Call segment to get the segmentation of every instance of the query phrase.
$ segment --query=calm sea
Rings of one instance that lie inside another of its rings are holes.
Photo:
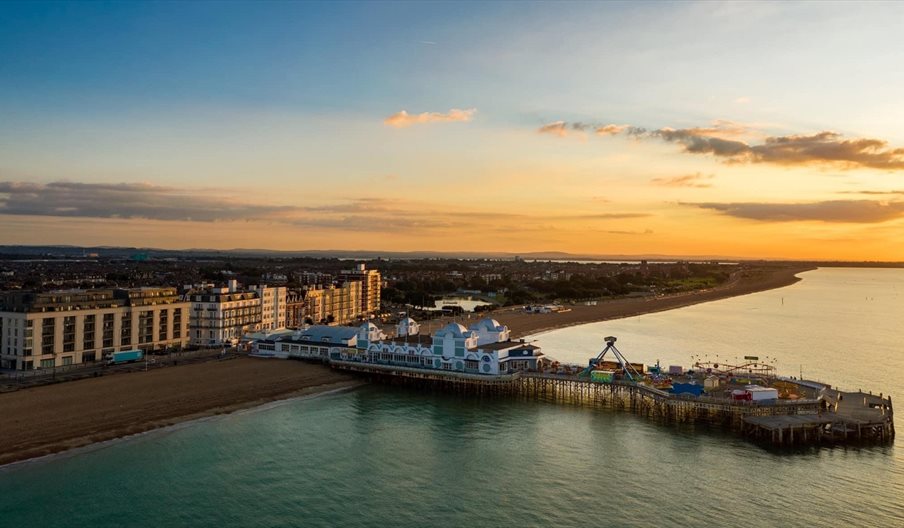
[[[0,469],[0,525],[13,527],[106,526],[168,527],[173,526],[736,526],[904,526],[904,446],[820,449],[781,455],[716,432],[653,425],[631,415],[548,404],[459,398],[374,386],[201,421],[182,428],[144,435],[89,451]],[[696,354],[728,361],[748,354],[775,357],[781,371],[817,378],[888,392],[904,403],[904,303],[904,270],[823,269],[804,274],[804,281],[792,287],[668,312],[551,332],[539,336],[546,351],[564,360],[584,361],[599,349],[603,335],[617,335],[620,348],[632,361],[688,364]]]

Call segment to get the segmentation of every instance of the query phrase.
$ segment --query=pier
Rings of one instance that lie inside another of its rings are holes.
[[[356,373],[376,382],[468,395],[507,397],[629,412],[662,424],[699,424],[718,427],[738,434],[758,443],[775,447],[784,447],[829,444],[888,443],[894,438],[892,398],[859,393],[845,393],[824,387],[817,398],[757,402],[705,396],[678,395],[627,380],[616,380],[606,383],[595,382],[575,375],[523,372],[494,376],[439,371],[432,369],[336,360],[328,363],[334,368]],[[812,382],[799,382],[805,386],[812,388]]]

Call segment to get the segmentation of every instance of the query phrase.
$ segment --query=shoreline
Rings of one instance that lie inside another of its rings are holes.
[[[243,357],[229,361],[172,367],[154,371],[112,375],[26,389],[0,395],[0,411],[4,424],[0,431],[0,468],[120,440],[205,419],[266,406],[273,403],[359,387],[365,382],[346,374],[336,372],[325,366],[298,362],[273,361]]]
[[[50,454],[3,463],[0,467],[0,473],[18,468],[28,464],[45,462],[100,450],[119,443],[136,439],[150,434],[164,434],[177,431],[196,424],[227,417],[268,410],[293,402],[307,400],[353,390],[366,384],[365,382],[338,383],[334,389],[331,385],[314,387],[300,390],[297,394],[289,394],[282,398],[260,402],[250,401],[229,410],[213,409],[209,412],[198,413],[196,417],[187,416],[174,421],[169,425],[152,428],[142,432],[89,443]]]
[[[0,395],[0,414],[4,427],[0,428],[0,469],[13,465],[114,442],[153,431],[164,430],[208,418],[266,406],[271,403],[358,387],[366,383],[357,378],[316,364],[241,357],[230,361],[209,362],[141,372],[126,373],[29,388]],[[756,268],[724,285],[708,290],[655,298],[627,298],[604,301],[595,306],[573,305],[568,313],[526,314],[518,308],[492,311],[486,314],[509,326],[514,337],[533,336],[561,328],[658,312],[787,286],[802,280],[795,275],[817,268],[810,266],[783,266],[779,268]]]
[[[696,291],[654,298],[624,298],[601,301],[596,306],[577,305],[565,305],[571,311],[545,314],[531,314],[523,312],[520,307],[495,310],[484,314],[498,320],[509,327],[513,338],[535,337],[541,334],[562,328],[654,313],[790,286],[802,280],[798,274],[817,269],[813,266],[785,266],[775,269],[754,268],[751,275],[742,276],[727,283],[704,291]]]

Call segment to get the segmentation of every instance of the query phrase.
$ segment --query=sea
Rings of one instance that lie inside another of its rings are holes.
[[[366,386],[353,390],[281,402],[0,469],[0,527],[168,527],[173,526],[322,527],[689,526],[800,527],[827,526],[904,527],[904,432],[893,445],[866,447],[826,447],[784,451],[768,450],[729,434],[705,428],[658,425],[627,413],[542,403],[459,397],[384,386]],[[785,288],[647,315],[557,330],[534,336],[545,352],[563,361],[584,363],[603,348],[603,336],[616,336],[619,349],[630,361],[682,365],[705,360],[732,364],[746,356],[768,357],[780,372],[892,395],[895,403],[904,399],[904,270],[824,268],[801,274],[802,281]]]

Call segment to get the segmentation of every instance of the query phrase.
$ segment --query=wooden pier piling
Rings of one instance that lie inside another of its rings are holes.
[[[630,382],[597,383],[573,376],[520,372],[506,375],[490,376],[348,361],[330,361],[331,367],[353,372],[378,382],[461,394],[508,397],[630,412],[659,423],[672,424],[689,423],[716,426],[741,434],[754,441],[778,447],[862,442],[875,443],[890,442],[894,437],[893,415],[891,398],[869,395],[862,399],[836,391],[826,392],[819,399],[781,400],[766,402],[734,401],[716,397],[676,395],[651,387]]]

